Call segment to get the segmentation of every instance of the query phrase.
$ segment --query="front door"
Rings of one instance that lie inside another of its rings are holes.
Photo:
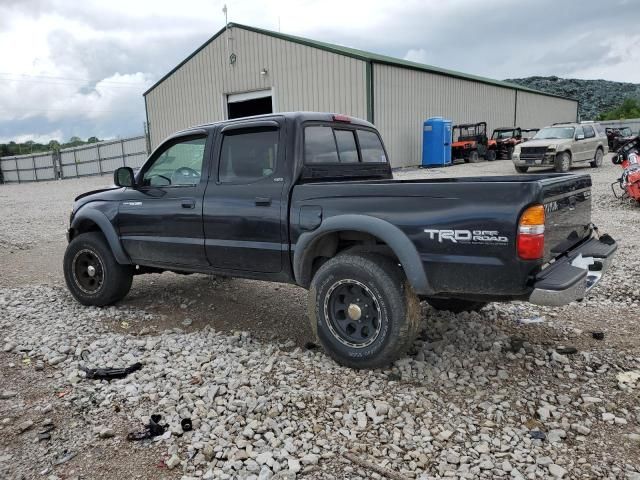
[[[583,125],[583,131],[585,137],[583,141],[585,145],[585,160],[590,161],[594,159],[598,141],[595,131],[592,125]]]
[[[223,128],[216,143],[216,150],[219,154],[216,173],[212,173],[204,198],[203,222],[207,257],[213,267],[224,269],[274,273],[282,271],[283,259],[283,247],[286,243],[286,234],[283,230],[283,217],[287,209],[286,199],[282,200],[284,169],[284,153],[281,143],[281,124],[273,120],[262,120],[230,125]]]
[[[577,162],[581,162],[585,160],[587,143],[584,138],[584,131],[581,125],[575,128],[574,140],[575,140],[572,148],[573,154],[573,159]]]
[[[202,223],[202,200],[206,184],[206,166],[204,161],[207,141],[207,136],[204,134],[172,139],[159,149],[145,166],[138,176],[136,188],[127,189],[126,199],[119,204],[118,224],[123,247],[135,263],[148,264],[166,264],[192,266],[208,265],[205,253]]]

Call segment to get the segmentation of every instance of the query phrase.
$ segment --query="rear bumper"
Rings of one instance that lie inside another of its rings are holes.
[[[597,285],[610,265],[617,248],[617,243],[608,237],[609,241],[593,238],[584,243],[540,272],[535,279],[534,288],[529,298],[529,302],[540,305],[551,306],[565,305],[577,300],[582,300],[590,290]]]

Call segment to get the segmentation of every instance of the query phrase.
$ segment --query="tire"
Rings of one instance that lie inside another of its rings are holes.
[[[488,150],[486,154],[486,160],[489,161],[495,161],[497,157],[496,152],[495,150],[491,149],[492,150]]]
[[[468,163],[478,163],[480,160],[478,152],[475,150],[469,153],[468,159]]]
[[[516,171],[519,173],[527,173],[529,167],[525,166],[514,166]]]
[[[360,253],[356,254],[344,253],[330,259],[321,266],[313,278],[309,292],[309,317],[311,325],[326,353],[341,365],[356,369],[384,368],[404,355],[419,333],[421,318],[419,300],[396,261],[379,254]],[[361,315],[371,315],[372,320],[363,319]]]
[[[133,276],[133,266],[118,264],[105,238],[101,232],[88,232],[76,236],[68,245],[64,255],[63,266],[65,279],[68,289],[79,303],[89,306],[104,306],[112,304],[124,298],[130,290]]]
[[[593,168],[598,168],[602,166],[604,154],[602,149],[598,148],[595,153],[594,160],[590,162],[590,166]]]
[[[507,159],[510,160],[511,160],[513,155],[514,149],[514,147],[513,146],[509,146],[507,152]]]
[[[557,154],[554,162],[555,171],[559,173],[565,173],[569,171],[571,167],[571,159],[570,155],[566,152],[562,152]]]
[[[449,311],[456,314],[458,313],[465,312],[478,311],[488,304],[485,302],[473,301],[450,298],[426,298],[427,303],[437,310]]]

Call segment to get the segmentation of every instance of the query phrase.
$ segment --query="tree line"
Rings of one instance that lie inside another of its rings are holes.
[[[100,142],[101,140],[95,136],[89,137],[86,141],[77,136],[73,136],[66,142],[61,143],[56,140],[52,140],[47,143],[39,143],[32,141],[28,141],[20,143],[12,141],[8,143],[0,143],[0,157],[38,153],[53,151],[57,151],[61,149],[80,146]]]

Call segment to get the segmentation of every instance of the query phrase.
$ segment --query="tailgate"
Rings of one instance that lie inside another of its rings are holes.
[[[542,180],[542,200],[545,210],[545,261],[551,260],[591,235],[591,179],[589,175],[562,175],[549,179]]]

